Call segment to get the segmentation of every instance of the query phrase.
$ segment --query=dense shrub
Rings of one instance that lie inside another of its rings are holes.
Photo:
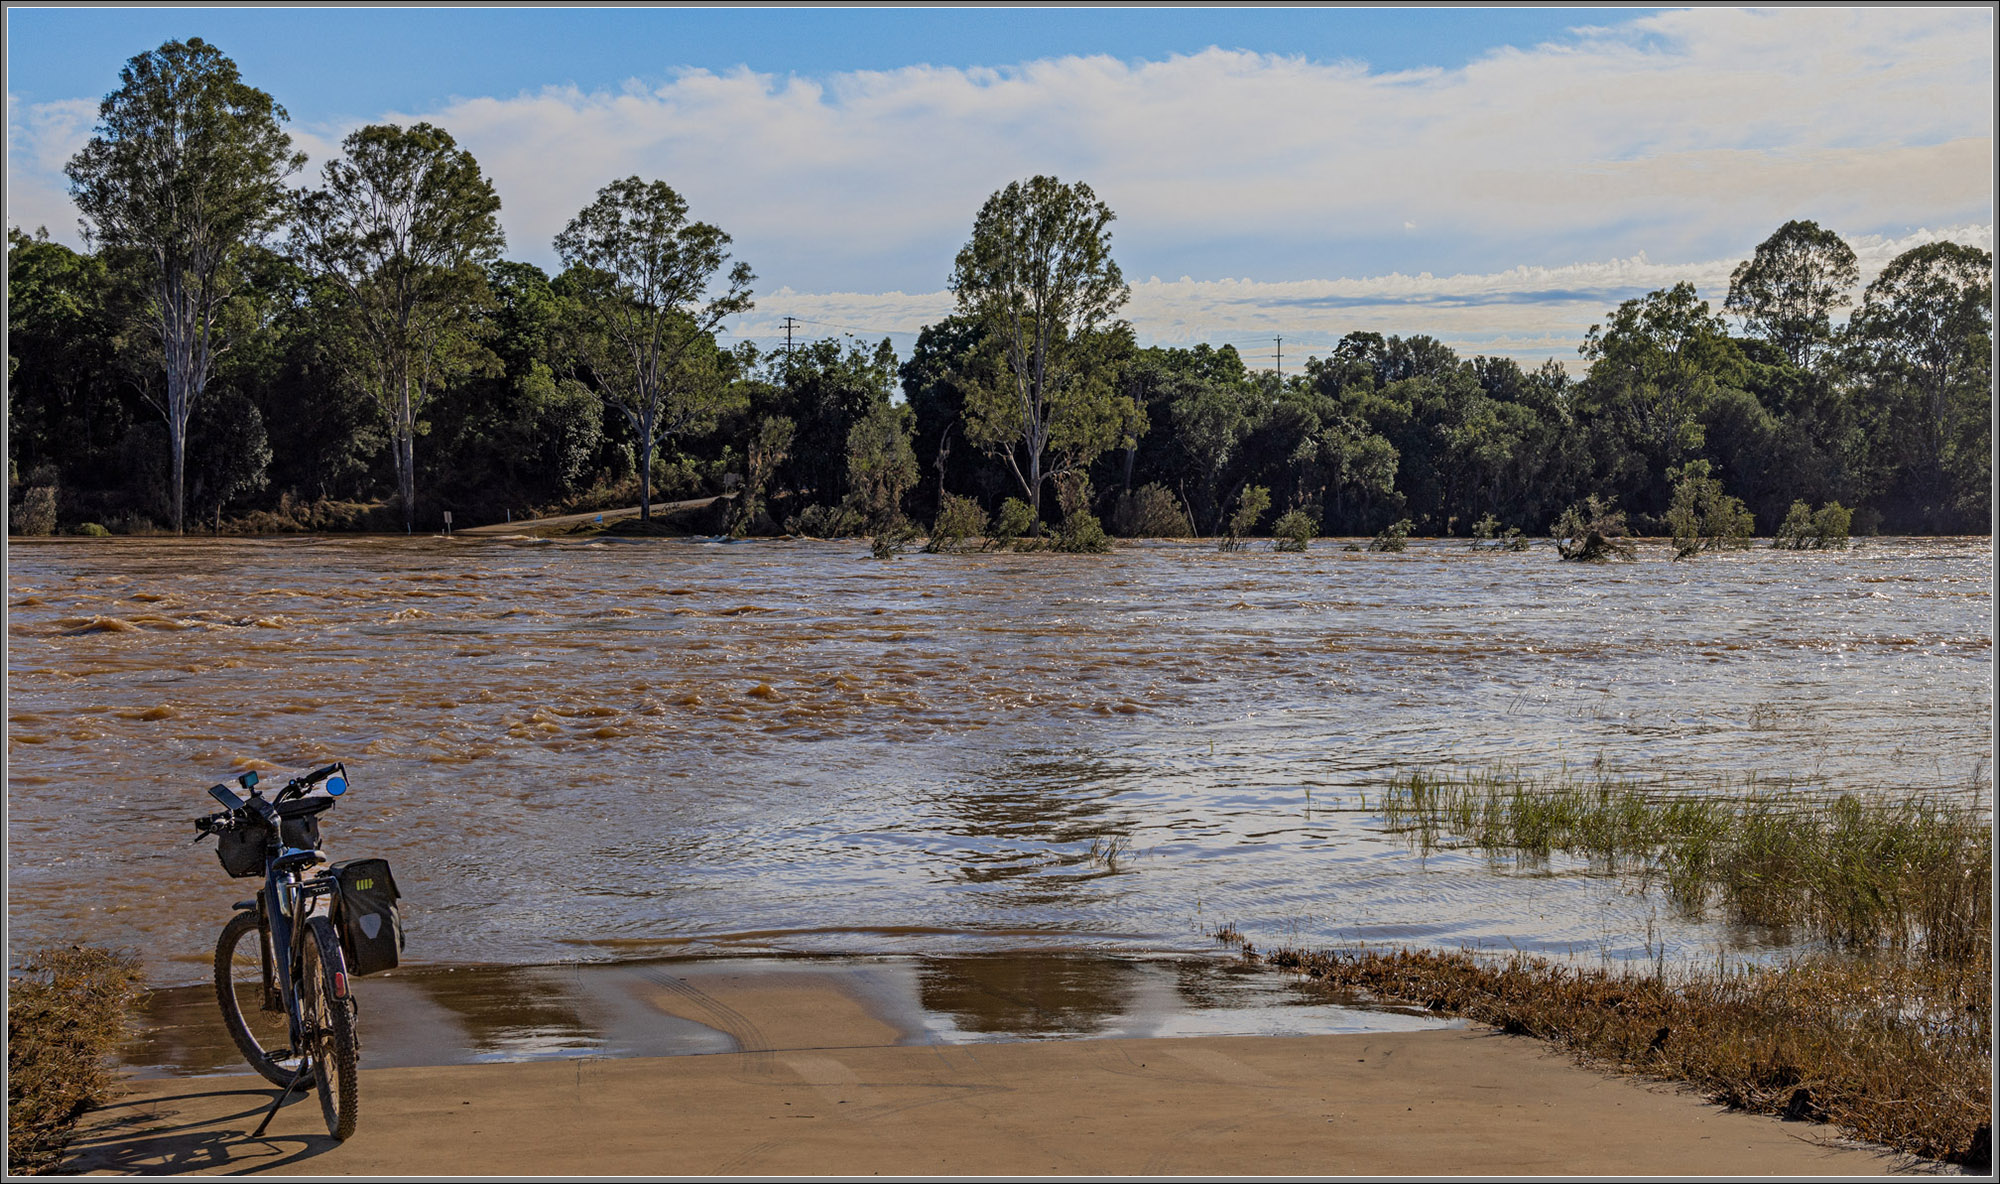
[[[992,527],[992,540],[995,546],[1002,548],[1028,534],[1035,526],[1037,521],[1033,507],[1018,498],[1009,497],[1004,501]]]
[[[1414,524],[1408,519],[1400,519],[1384,528],[1367,547],[1368,551],[1396,553],[1406,550],[1407,538]]]
[[[1317,516],[1303,509],[1293,509],[1276,521],[1272,527],[1276,550],[1286,552],[1303,552],[1307,550],[1311,539],[1317,536],[1319,524]]]
[[[787,519],[785,527],[787,533],[822,538],[852,537],[862,530],[861,516],[850,507],[813,504]]]
[[[107,1059],[126,1031],[129,1010],[139,994],[139,971],[135,960],[128,954],[81,946],[39,950],[23,960],[20,974],[10,978],[8,1005],[8,1171],[35,1174],[58,1169],[81,1115],[109,1098],[114,1080]]]
[[[1628,539],[1624,513],[1606,503],[1594,492],[1583,502],[1568,508],[1558,517],[1551,530],[1561,560],[1579,562],[1603,562],[1613,558],[1630,560],[1635,557],[1635,545]]]
[[[1772,545],[1777,548],[1798,550],[1811,549],[1826,549],[1843,550],[1848,546],[1853,513],[1838,502],[1827,503],[1815,514],[1804,500],[1795,500],[1776,534]]]
[[[985,537],[989,528],[988,515],[974,499],[957,495],[945,494],[925,550],[928,554],[964,550],[971,541]]]
[[[1161,484],[1154,483],[1120,494],[1111,516],[1112,530],[1120,536],[1127,538],[1182,538],[1191,534],[1186,511],[1174,493]]]

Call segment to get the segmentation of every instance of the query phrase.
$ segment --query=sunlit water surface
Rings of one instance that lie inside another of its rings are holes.
[[[1004,949],[1214,950],[1208,930],[1232,922],[1256,944],[1421,943],[1617,957],[1768,949],[1773,937],[1682,919],[1637,881],[1564,860],[1524,868],[1469,852],[1415,853],[1376,814],[1385,778],[1412,769],[1615,772],[1699,793],[1740,785],[1742,777],[1807,778],[1823,791],[1991,794],[1993,548],[1982,539],[1872,540],[1847,553],[1743,552],[1674,565],[1657,546],[1635,564],[1577,568],[1549,553],[1475,554],[1461,543],[1416,543],[1403,555],[1348,553],[1325,541],[1303,556],[1144,544],[1103,557],[910,555],[878,563],[860,542],[335,540],[16,542],[10,547],[7,829],[10,949],[81,940],[139,948],[156,983],[200,982],[228,903],[249,893],[190,839],[209,784],[233,773],[345,760],[354,789],[323,825],[331,856],[386,855],[404,892],[411,960],[455,964],[625,960],[694,953],[968,954]]]

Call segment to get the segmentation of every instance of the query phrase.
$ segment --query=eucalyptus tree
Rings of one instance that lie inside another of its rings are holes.
[[[970,240],[958,255],[951,281],[959,313],[980,323],[997,358],[988,370],[991,380],[969,382],[966,392],[967,434],[976,444],[1003,457],[1038,515],[1045,481],[1082,474],[1093,459],[1141,428],[1133,399],[1117,390],[1116,371],[1130,348],[1129,326],[1111,321],[1130,295],[1110,251],[1109,223],[1116,217],[1085,183],[1067,184],[1046,175],[1025,182],[1013,182],[991,196],[978,213]]]
[[[1706,442],[1704,419],[1723,391],[1740,387],[1746,362],[1722,321],[1686,282],[1621,303],[1606,326],[1592,325],[1578,351],[1592,364],[1580,391],[1576,410],[1589,433],[1597,480],[1621,497],[1636,500],[1645,513],[1664,512],[1667,499],[1666,470],[1698,454]]]
[[[298,198],[294,234],[296,251],[335,287],[348,366],[389,422],[399,496],[406,530],[415,523],[415,441],[425,406],[450,382],[491,365],[479,312],[489,303],[485,266],[497,262],[505,241],[497,217],[501,202],[476,160],[443,129],[421,122],[407,128],[386,124],[361,127],[343,140],[343,157],[324,166],[322,187]]]
[[[603,400],[623,413],[637,438],[642,521],[650,518],[652,459],[656,445],[699,421],[721,382],[713,363],[713,334],[726,317],[751,309],[752,269],[740,261],[728,270],[721,291],[714,291],[716,277],[728,260],[729,235],[711,224],[689,221],[687,202],[665,183],[634,176],[608,183],[553,241],[566,270],[563,279],[577,314],[576,363]]]
[[[1849,328],[1862,370],[1872,380],[1892,419],[1906,433],[1905,449],[1929,528],[1938,528],[1950,502],[1957,502],[1975,528],[1990,517],[1993,261],[1989,252],[1970,246],[1940,241],[1898,255],[1869,286]]]
[[[1848,293],[1859,280],[1855,253],[1839,235],[1811,221],[1793,220],[1786,223],[1756,248],[1753,258],[1740,264],[1733,272],[1724,308],[1743,317],[1747,330],[1774,343],[1797,369],[1808,370],[1813,354],[1832,341],[1831,312],[1845,303]]]
[[[236,265],[243,250],[277,228],[285,209],[284,179],[305,163],[281,127],[288,115],[269,95],[242,82],[236,64],[213,45],[192,37],[134,57],[121,69],[121,86],[102,101],[93,137],[65,167],[87,239],[138,282],[146,334],[157,347],[165,391],[152,401],[165,419],[171,459],[171,515],[176,531],[182,529],[186,445],[189,420],[207,388],[217,356],[227,345],[223,312],[237,285]]]

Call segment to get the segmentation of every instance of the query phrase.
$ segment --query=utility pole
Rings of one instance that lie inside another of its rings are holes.
[[[1282,380],[1282,336],[1275,337],[1277,350],[1276,357],[1277,366],[1276,367],[1278,379]]]
[[[784,319],[785,336],[786,338],[785,353],[789,356],[793,348],[793,331],[797,321],[791,316],[787,315]]]

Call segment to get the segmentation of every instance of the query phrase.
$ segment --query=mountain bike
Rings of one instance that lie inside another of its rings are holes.
[[[214,984],[225,1027],[250,1066],[282,1091],[251,1137],[260,1137],[277,1111],[302,1087],[316,1087],[329,1134],[342,1141],[355,1131],[358,1111],[358,1006],[350,991],[349,975],[393,967],[402,944],[394,884],[383,860],[360,860],[327,866],[319,847],[318,819],[348,788],[343,764],[334,764],[292,779],[267,799],[259,789],[254,771],[236,779],[246,797],[219,783],[207,790],[225,809],[196,820],[197,838],[214,835],[225,871],[236,877],[263,876],[264,887],[251,899],[238,902],[214,949]]]

